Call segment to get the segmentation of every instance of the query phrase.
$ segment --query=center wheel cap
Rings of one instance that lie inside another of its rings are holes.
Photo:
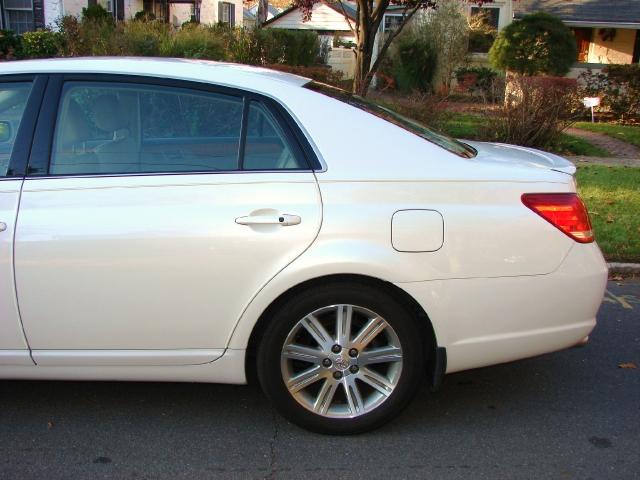
[[[343,371],[348,369],[350,365],[350,361],[348,359],[341,357],[337,357],[334,361],[334,363],[337,369]]]

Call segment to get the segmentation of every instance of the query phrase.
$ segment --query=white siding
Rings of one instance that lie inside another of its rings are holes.
[[[311,20],[307,22],[303,21],[302,13],[300,9],[296,9],[268,24],[269,27],[275,28],[294,29],[317,30],[350,31],[349,26],[345,18],[342,14],[322,3],[315,3],[312,10]]]

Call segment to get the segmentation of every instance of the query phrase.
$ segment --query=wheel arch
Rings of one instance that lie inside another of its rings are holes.
[[[248,382],[253,383],[257,382],[256,369],[256,353],[261,336],[275,312],[292,296],[315,285],[331,283],[361,283],[384,290],[398,300],[411,314],[419,326],[425,342],[425,362],[426,370],[432,383],[437,383],[439,373],[442,351],[438,346],[436,334],[432,323],[423,307],[407,292],[394,284],[375,277],[359,274],[331,274],[306,280],[288,289],[275,298],[264,310],[254,325],[249,336],[245,358],[245,371]]]

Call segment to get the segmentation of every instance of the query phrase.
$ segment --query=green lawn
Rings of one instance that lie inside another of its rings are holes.
[[[577,174],[578,189],[589,210],[597,241],[608,261],[640,262],[640,168],[602,166],[598,165],[579,166]]]
[[[611,156],[608,151],[594,145],[583,139],[564,133],[560,137],[557,144],[551,150],[558,154],[571,155],[594,156],[607,157]]]
[[[459,138],[473,140],[486,140],[482,135],[482,127],[484,120],[482,116],[466,113],[448,112],[444,122],[440,125],[440,129],[445,133],[455,138]],[[550,150],[555,153],[567,155],[600,156],[610,156],[607,151],[593,145],[585,140],[566,134],[562,134],[557,144]]]
[[[622,140],[640,147],[640,126],[633,126],[602,123],[578,122],[575,127],[591,131],[605,134],[618,139]]]
[[[472,114],[448,112],[445,119],[440,128],[443,132],[452,137],[473,140],[483,140],[481,137],[481,133],[483,122],[483,117]]]

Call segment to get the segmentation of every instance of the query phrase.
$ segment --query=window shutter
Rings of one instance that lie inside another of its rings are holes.
[[[125,20],[125,7],[124,0],[115,0],[116,4],[116,16],[117,20],[121,21]]]
[[[235,4],[231,3],[229,3],[230,15],[230,26],[233,27],[235,26]]]
[[[217,21],[218,23],[223,21],[223,9],[224,7],[223,2],[218,2],[218,16]]]
[[[33,0],[33,8],[34,28],[36,29],[45,27],[44,10],[44,4],[43,0]]]

